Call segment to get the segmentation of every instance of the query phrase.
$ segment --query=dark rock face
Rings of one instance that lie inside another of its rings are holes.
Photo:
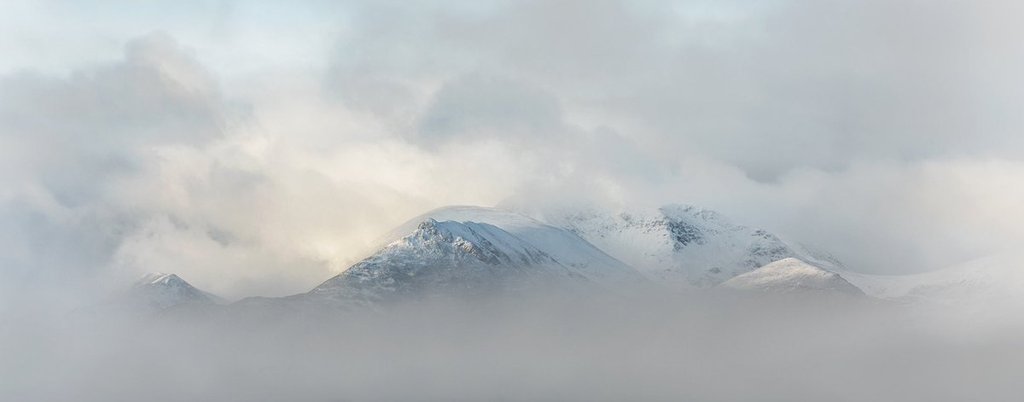
[[[676,221],[667,221],[667,226],[674,242],[673,246],[674,250],[679,251],[691,244],[703,244],[704,239],[704,235],[700,228],[686,222]]]

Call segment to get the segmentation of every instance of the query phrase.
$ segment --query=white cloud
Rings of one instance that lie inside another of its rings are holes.
[[[1024,125],[1016,112],[1024,53],[1018,41],[1020,7],[1007,3],[831,2],[487,2],[476,4],[360,2],[332,5],[310,2],[284,13],[267,4],[232,3],[224,7],[181,7],[160,23],[150,11],[128,7],[115,14],[108,3],[85,15],[64,3],[14,9],[39,22],[38,37],[79,38],[79,48],[56,47],[61,57],[39,56],[20,46],[0,79],[0,206],[6,276],[32,281],[51,276],[172,270],[207,288],[229,295],[280,294],[301,290],[361,257],[380,233],[423,210],[446,204],[495,204],[514,196],[539,202],[698,203],[823,246],[861,269],[887,273],[923,270],[1017,244],[1024,238],[1020,199],[1024,145],[1016,134]],[[101,28],[85,22],[90,14],[108,23]],[[111,61],[109,48],[116,45],[124,54]]]

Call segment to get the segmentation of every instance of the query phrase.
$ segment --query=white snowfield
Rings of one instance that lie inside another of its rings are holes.
[[[613,256],[631,265],[653,280],[680,289],[715,286],[733,277],[753,270],[772,262],[792,256],[830,270],[841,268],[841,263],[826,255],[812,252],[799,244],[788,242],[776,235],[763,230],[737,224],[715,211],[687,205],[667,205],[656,209],[640,209],[616,211],[585,211],[565,210],[541,212],[537,214],[551,224],[569,229]]]
[[[736,276],[724,282],[719,286],[730,289],[783,293],[812,292],[832,292],[853,295],[864,295],[862,291],[843,278],[839,274],[822,269],[795,258],[787,258],[767,264],[753,271]]]

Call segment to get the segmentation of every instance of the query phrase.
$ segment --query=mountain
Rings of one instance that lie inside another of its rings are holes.
[[[961,304],[975,302],[982,304],[1012,302],[1024,305],[1024,296],[1020,291],[1024,285],[1024,256],[1017,253],[1003,253],[988,256],[953,265],[934,271],[917,274],[903,275],[876,275],[839,271],[843,276],[870,295],[878,298],[907,301],[929,301],[944,304]]]
[[[720,287],[731,289],[781,293],[814,292],[839,293],[853,295],[864,295],[861,290],[836,273],[815,266],[795,258],[787,258],[773,262],[747,273],[741,274],[722,283]]]
[[[631,265],[653,280],[678,288],[715,286],[731,278],[754,270],[766,264],[786,258],[794,257],[828,269],[838,268],[842,265],[832,257],[813,252],[798,244],[786,241],[776,235],[763,230],[734,223],[721,214],[711,210],[687,205],[667,205],[656,209],[639,209],[612,211],[566,209],[542,212],[535,214],[546,222],[569,230],[617,258]]]
[[[150,273],[140,279],[119,299],[119,303],[156,311],[165,310],[174,307],[188,305],[212,305],[224,302],[221,298],[198,289],[174,274],[156,273]]]
[[[296,297],[303,300],[326,300],[362,304],[401,299],[440,296],[476,296],[526,292],[552,287],[569,290],[577,287],[600,288],[612,290],[623,289],[645,282],[643,276],[625,264],[606,254],[570,231],[547,225],[515,213],[489,208],[459,206],[438,209],[413,219],[397,228],[384,238],[380,250],[305,294]]]

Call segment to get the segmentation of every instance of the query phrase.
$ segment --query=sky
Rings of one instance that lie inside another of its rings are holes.
[[[715,209],[743,223],[762,227],[830,252],[856,271],[891,274],[924,272],[1017,248],[1024,240],[1024,85],[1023,5],[1009,1],[466,1],[209,1],[92,2],[12,0],[0,7],[0,301],[65,293],[68,288],[103,291],[148,272],[175,272],[201,288],[232,298],[255,295],[276,296],[305,291],[364,257],[381,233],[426,210],[450,204],[497,205],[512,199],[543,205],[598,205],[612,209],[685,202]]]

